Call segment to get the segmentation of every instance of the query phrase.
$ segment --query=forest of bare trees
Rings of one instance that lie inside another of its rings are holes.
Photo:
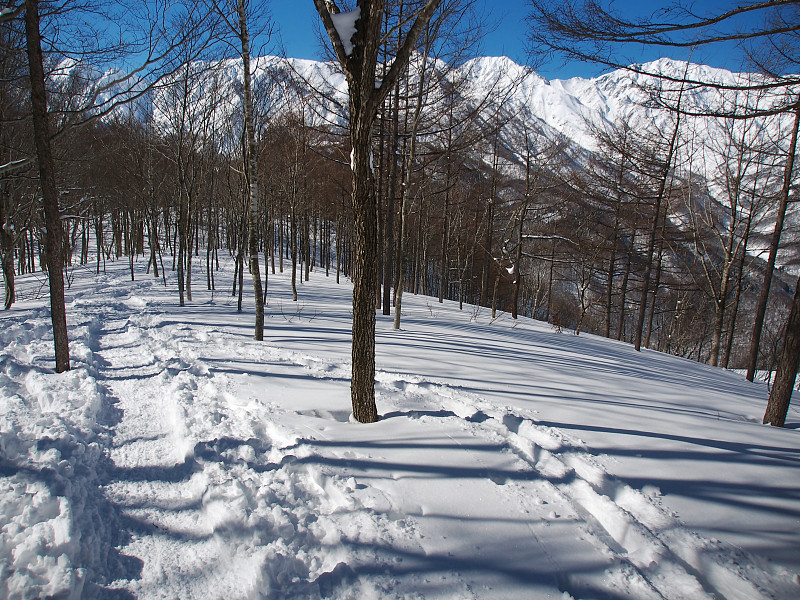
[[[800,322],[796,281],[795,155],[799,112],[797,82],[759,53],[762,75],[750,84],[718,92],[723,101],[702,111],[685,98],[702,87],[688,68],[643,92],[663,115],[658,127],[639,128],[624,120],[591,126],[592,150],[547,129],[533,111],[510,102],[520,82],[519,73],[502,61],[475,86],[482,15],[471,0],[315,3],[333,50],[329,68],[344,74],[349,95],[269,54],[272,25],[263,4],[250,0],[212,0],[153,3],[149,37],[144,31],[129,44],[76,44],[71,24],[81,10],[93,12],[93,2],[57,3],[31,0],[0,2],[0,246],[6,310],[15,304],[15,276],[47,270],[52,301],[64,308],[63,291],[78,264],[101,273],[107,260],[129,260],[131,277],[152,276],[173,287],[181,305],[192,303],[192,288],[218,289],[215,274],[225,253],[237,264],[233,289],[218,290],[255,309],[255,339],[270,338],[264,315],[270,275],[289,268],[296,301],[312,270],[354,281],[353,404],[357,419],[374,422],[374,331],[376,314],[391,315],[401,329],[404,292],[457,302],[463,310],[501,312],[548,321],[558,330],[591,333],[727,368],[773,371],[800,351],[800,335],[790,336]],[[340,15],[359,9],[352,40],[341,39]],[[56,347],[58,371],[70,368],[65,348],[66,324]],[[797,34],[776,25],[763,39],[783,48],[780,36]],[[779,2],[774,17],[798,4]],[[36,71],[36,32],[42,38]]]

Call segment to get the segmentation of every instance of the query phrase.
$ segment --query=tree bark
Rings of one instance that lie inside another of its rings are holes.
[[[776,376],[770,395],[763,422],[780,428],[784,426],[796,379],[800,360],[800,280],[799,278],[787,326],[783,349],[779,361]]]
[[[389,70],[376,87],[376,71],[385,0],[357,0],[359,14],[355,22],[355,32],[350,40],[342,40],[331,16],[340,12],[334,1],[313,0],[333,46],[336,56],[346,75],[349,93],[352,184],[352,199],[354,211],[354,240],[355,252],[353,305],[351,398],[354,419],[365,424],[378,421],[374,390],[375,370],[375,283],[377,279],[377,229],[376,202],[371,162],[371,135],[378,108],[395,85],[410,56],[417,39],[438,6],[441,0],[429,0],[420,11],[399,49]]]
[[[264,326],[264,297],[258,257],[258,212],[259,204],[257,166],[257,148],[254,127],[251,81],[249,38],[245,6],[245,0],[238,0],[239,37],[241,42],[241,51],[243,66],[244,123],[246,142],[246,171],[249,188],[249,206],[248,221],[249,265],[253,282],[255,310],[254,339],[259,341],[263,340]]]
[[[748,360],[748,367],[746,377],[749,381],[753,381],[757,367],[760,341],[776,259],[787,208],[797,144],[798,130],[800,123],[800,102],[795,109],[795,117],[785,171],[784,178],[775,225],[762,286],[756,310],[755,319],[751,336]]]
[[[290,210],[290,246],[292,270],[291,273],[291,286],[293,301],[297,302],[298,299],[297,286],[298,254],[297,231],[297,218],[294,204],[295,200],[293,200]]]
[[[355,267],[353,275],[352,369],[351,394],[353,413],[356,420],[362,423],[377,422],[378,416],[374,396],[375,358],[375,315],[374,286],[377,276],[377,238],[376,205],[373,176],[370,166],[370,157],[372,124],[371,119],[359,118],[359,108],[351,95],[351,139],[353,147],[352,174],[352,197],[354,213],[354,239]]]
[[[5,286],[5,295],[4,308],[8,311],[16,300],[15,287],[14,253],[15,241],[15,232],[12,226],[10,217],[11,207],[6,205],[8,199],[7,190],[2,189],[0,199],[0,262],[2,262],[2,269]]]
[[[387,207],[385,223],[385,240],[383,290],[383,302],[382,311],[384,315],[391,315],[391,288],[396,276],[393,269],[395,265],[395,253],[394,224],[395,202],[397,190],[397,143],[399,135],[399,81],[395,86],[393,100],[391,104],[392,118],[392,129],[391,133],[389,159],[388,176],[389,180],[388,185]]]
[[[56,372],[61,373],[70,369],[70,364],[64,290],[63,265],[64,265],[63,232],[51,145],[51,141],[41,44],[38,0],[25,0],[25,21],[31,89],[31,105],[35,144],[39,166],[40,182],[43,200],[46,231],[45,241],[50,295],[51,317],[53,330]]]

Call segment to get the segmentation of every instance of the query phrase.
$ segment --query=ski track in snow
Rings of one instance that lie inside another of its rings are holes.
[[[424,397],[430,406],[442,406],[441,415],[468,429],[479,438],[493,433],[502,440],[510,450],[529,466],[531,480],[538,483],[538,502],[547,497],[559,510],[570,509],[585,522],[585,532],[614,559],[605,576],[619,581],[620,587],[632,586],[637,598],[691,599],[698,598],[759,599],[772,597],[762,586],[769,586],[770,579],[761,577],[757,568],[746,572],[740,564],[748,564],[736,549],[726,548],[719,540],[708,541],[687,530],[659,504],[656,489],[651,495],[634,489],[610,476],[580,444],[568,439],[556,429],[537,425],[534,417],[499,409],[486,401],[443,384],[384,372],[377,375],[385,395],[399,388],[407,395]],[[592,582],[570,581],[568,577],[558,581],[564,591],[577,591],[577,597],[591,590]],[[502,475],[487,473],[488,477],[499,485],[507,484]],[[529,503],[530,489],[516,495],[518,502]],[[441,418],[423,413],[418,418],[422,421]],[[551,510],[547,518],[561,518]]]
[[[31,366],[48,353],[46,312],[41,310],[1,334],[6,350],[0,381],[4,409],[0,471],[11,502],[0,511],[12,517],[0,532],[0,557],[14,556],[14,564],[0,564],[0,589],[7,597],[190,598],[248,598],[485,598],[506,596],[480,585],[482,569],[537,591],[532,597],[754,600],[777,598],[792,585],[791,573],[717,540],[707,540],[684,527],[661,503],[658,489],[635,489],[610,475],[583,443],[537,421],[535,411],[512,410],[442,381],[379,369],[376,387],[383,422],[369,428],[348,424],[349,415],[325,410],[287,411],[286,405],[247,393],[243,375],[224,363],[233,357],[264,369],[263,376],[311,377],[342,388],[349,379],[349,365],[240,338],[212,327],[168,321],[161,309],[119,287],[112,301],[75,300],[69,310],[79,322],[70,345],[75,369],[67,375],[76,411],[67,420],[47,411],[55,384]],[[492,563],[491,548],[481,547],[482,527],[492,526],[516,537],[520,546],[519,562],[500,566]],[[408,446],[416,464],[389,463],[391,442],[379,429],[399,423],[427,442]],[[463,521],[443,514],[444,499],[464,478],[479,479],[480,498],[463,498]],[[593,568],[577,573],[564,566],[564,551],[587,557]],[[35,398],[42,416],[33,429],[20,425],[32,410],[23,399]],[[485,506],[502,506],[508,523],[489,523],[481,512]],[[565,525],[582,532],[578,539],[562,540]],[[346,426],[354,443],[349,446],[336,437]],[[49,488],[27,472],[46,471]],[[51,438],[36,439],[44,427]]]
[[[584,520],[586,534],[611,557],[609,570],[603,576],[617,580],[620,587],[634,588],[639,598],[691,599],[696,598],[768,598],[745,575],[730,552],[720,546],[716,553],[719,560],[698,562],[710,549],[721,544],[707,541],[687,531],[652,498],[610,477],[579,445],[573,446],[556,430],[536,425],[535,420],[509,411],[499,411],[484,401],[443,384],[384,371],[378,373],[379,393],[390,398],[398,392],[407,399],[423,399],[429,409],[404,413],[422,424],[444,419],[468,429],[474,436],[499,438],[527,465],[522,472],[535,483],[534,499],[550,498],[544,506],[555,505],[561,511],[568,506],[574,513],[572,517]],[[348,366],[328,363],[306,355],[255,346],[248,349],[252,359],[283,363],[303,368],[316,378],[349,378]],[[178,367],[192,372],[207,373],[206,367],[191,357],[191,349],[178,358]],[[579,596],[600,582],[571,582],[565,576],[557,583],[567,592],[575,584]],[[519,503],[529,505],[530,486],[519,485],[522,489],[514,495]],[[487,478],[500,486],[508,483],[501,474],[486,473]],[[339,489],[331,493],[344,495],[353,489]],[[546,518],[555,519],[562,517],[549,510]],[[174,422],[174,430],[185,429],[185,424]],[[216,340],[215,347],[224,347],[224,340]],[[706,578],[700,572],[710,572]]]

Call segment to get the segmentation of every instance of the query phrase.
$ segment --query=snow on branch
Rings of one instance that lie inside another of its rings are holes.
[[[564,241],[576,246],[578,245],[575,241],[563,236],[555,234],[543,235],[539,235],[527,234],[523,236],[523,240],[559,240]]]
[[[352,11],[335,14],[330,14],[334,26],[344,47],[345,53],[348,57],[352,54],[354,47],[352,39],[356,32],[356,21],[360,18],[361,14],[360,6]]]
[[[0,23],[4,23],[13,19],[17,17],[22,11],[24,4],[14,5],[16,4],[12,3],[8,6],[0,9]]]
[[[31,162],[31,158],[25,158],[23,159],[13,160],[1,165],[0,166],[0,175],[4,174],[8,172],[25,166]]]

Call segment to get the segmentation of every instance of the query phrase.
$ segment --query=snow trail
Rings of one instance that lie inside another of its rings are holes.
[[[112,464],[103,487],[106,496],[121,516],[131,539],[121,550],[140,569],[108,584],[108,590],[126,591],[140,598],[197,598],[213,589],[215,597],[236,598],[314,597],[348,579],[349,571],[336,567],[347,563],[348,554],[340,543],[345,532],[363,526],[368,531],[395,527],[378,522],[382,519],[363,512],[350,496],[354,483],[336,475],[327,475],[311,462],[302,462],[303,448],[295,444],[298,437],[274,424],[282,410],[274,404],[261,403],[234,395],[229,375],[213,371],[200,356],[204,349],[226,347],[221,335],[183,324],[164,322],[157,312],[138,305],[139,313],[132,315],[126,302],[103,308],[102,327],[97,333],[97,367],[122,415],[108,449]]]

